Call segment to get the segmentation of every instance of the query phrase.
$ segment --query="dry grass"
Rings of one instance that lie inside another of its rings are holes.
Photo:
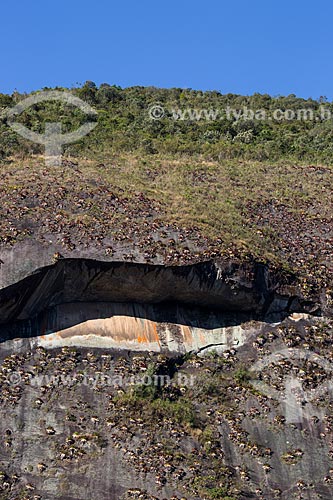
[[[62,167],[45,168],[42,157],[33,157],[26,160],[13,159],[0,165],[1,193],[1,236],[3,243],[9,230],[12,236],[17,228],[17,238],[26,237],[21,225],[31,230],[29,235],[37,233],[38,226],[45,231],[44,223],[47,219],[47,230],[63,232],[73,231],[75,224],[95,234],[98,229],[103,237],[113,237],[115,231],[123,231],[126,240],[126,228],[136,224],[140,233],[140,224],[158,223],[160,227],[172,224],[180,234],[185,231],[187,240],[193,239],[205,249],[221,255],[251,255],[263,261],[268,260],[282,264],[297,271],[313,272],[324,266],[324,274],[330,269],[332,234],[332,166],[318,165],[314,166],[296,165],[290,162],[267,163],[226,160],[219,162],[208,161],[200,157],[175,157],[163,155],[141,156],[137,154],[120,154],[94,160],[83,159],[72,165],[68,159]],[[120,202],[110,203],[110,193],[119,198]],[[58,216],[62,223],[61,228],[51,222]],[[83,204],[75,200],[84,198]],[[192,249],[194,245],[189,242],[187,246]]]

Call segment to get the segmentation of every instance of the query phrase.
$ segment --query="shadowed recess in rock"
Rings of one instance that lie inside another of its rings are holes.
[[[252,320],[277,323],[293,312],[318,312],[319,304],[304,301],[301,296],[291,294],[292,287],[281,273],[270,271],[268,267],[258,263],[244,264],[206,262],[188,266],[174,267],[115,262],[110,263],[88,260],[64,259],[51,266],[39,270],[17,283],[0,291],[0,338],[2,342],[16,338],[42,337],[46,345],[67,345],[72,337],[81,345],[85,337],[95,346],[141,348],[155,350],[184,350],[199,349],[208,344],[228,344],[242,341],[241,325]]]

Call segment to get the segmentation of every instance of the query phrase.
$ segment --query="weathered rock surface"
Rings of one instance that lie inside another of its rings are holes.
[[[281,398],[258,391],[246,377],[257,360],[291,345],[303,350],[309,347],[329,360],[332,320],[295,314],[277,325],[255,323],[243,346],[226,350],[223,355],[172,357],[151,353],[134,354],[126,350],[121,356],[108,349],[81,349],[69,348],[47,350],[31,345],[31,339],[21,339],[20,354],[12,352],[6,342],[1,352],[0,391],[0,490],[6,498],[17,498],[21,495],[32,499],[34,494],[43,499],[86,500],[95,497],[114,500],[125,498],[208,500],[213,498],[254,499],[333,499],[333,442],[332,395],[330,391],[304,404],[299,422],[288,421],[285,405],[284,377],[296,372],[304,384],[314,388],[327,374],[318,372],[318,364],[305,361],[294,365],[285,357],[267,367],[260,378],[281,390]],[[140,384],[140,378],[153,375],[159,377],[169,376],[169,383],[153,387]]]
[[[84,259],[61,259],[54,264],[34,270],[30,264],[16,272],[13,266],[2,266],[0,298],[0,494],[4,499],[87,500],[93,498],[116,500],[125,498],[208,500],[215,498],[247,499],[332,499],[333,469],[332,401],[329,391],[304,402],[304,413],[296,424],[287,420],[284,377],[296,373],[292,363],[286,355],[255,375],[250,371],[257,361],[290,347],[317,353],[329,362],[331,358],[332,323],[328,296],[323,290],[304,297],[290,276],[256,263],[209,262],[175,267]],[[297,370],[308,391],[324,383],[328,374],[308,357],[298,363]],[[251,381],[252,376],[272,387],[272,394],[261,392]],[[142,377],[149,377],[155,383],[142,382]]]
[[[231,263],[206,262],[187,266],[157,266],[145,264],[74,259],[61,259],[56,264],[40,269],[20,281],[0,290],[0,336],[3,341],[15,338],[38,337],[41,345],[58,346],[73,345],[176,352],[180,353],[202,349],[206,346],[242,344],[246,336],[241,324],[252,320],[279,321],[293,312],[319,312],[325,304],[320,304],[320,297],[314,297],[312,301],[304,300],[297,290],[280,275],[259,264],[247,264],[242,266]],[[3,283],[11,279],[3,270]]]

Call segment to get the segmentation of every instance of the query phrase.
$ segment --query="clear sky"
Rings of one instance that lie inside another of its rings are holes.
[[[1,61],[0,92],[10,93],[16,88],[20,91],[28,91],[48,86],[70,86],[89,80],[119,85],[123,87],[136,85],[166,87],[179,87],[245,94],[257,92],[275,95],[295,94],[299,96],[317,98],[323,94],[333,100],[333,34],[332,30],[333,0],[237,0],[232,1],[218,0],[53,0],[2,0],[1,5],[0,51]]]

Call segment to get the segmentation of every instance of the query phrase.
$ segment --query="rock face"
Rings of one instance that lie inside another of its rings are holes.
[[[194,265],[174,267],[118,262],[106,262],[78,259],[61,259],[57,263],[39,270],[20,281],[0,290],[0,334],[3,341],[15,338],[38,337],[45,346],[80,345],[145,350],[180,352],[202,349],[205,345],[238,343],[243,341],[244,334],[240,325],[251,320],[278,321],[294,312],[311,312],[320,310],[320,303],[303,301],[301,295],[291,295],[292,287],[263,265],[255,264],[238,265],[230,263],[206,262]],[[3,281],[8,282],[8,277],[3,273]]]
[[[109,500],[136,498],[197,500],[218,498],[238,500],[303,498],[308,500],[333,498],[333,427],[331,395],[326,393],[296,406],[297,421],[289,421],[284,406],[294,400],[287,390],[282,376],[295,373],[287,348],[296,347],[307,354],[309,349],[327,360],[331,357],[332,323],[329,304],[324,293],[316,293],[305,299],[290,277],[257,263],[209,262],[177,267],[83,259],[60,259],[55,264],[36,269],[28,265],[17,270],[7,262],[1,269],[0,312],[0,497],[74,500],[89,500],[94,497]],[[327,373],[307,355],[299,363],[300,380],[310,389],[324,383]],[[274,352],[278,353],[277,361],[255,376],[250,368]],[[251,376],[274,388],[271,395],[254,385]],[[142,381],[142,377],[150,377],[150,385]]]
[[[220,356],[212,353],[208,356],[166,356],[154,353],[115,352],[108,349],[63,348],[47,350],[34,346],[30,339],[22,339],[18,349],[6,341],[0,352],[0,490],[4,498],[35,497],[51,500],[89,500],[94,497],[111,500],[138,498],[148,499],[183,498],[194,500],[221,498],[242,499],[332,499],[333,466],[332,459],[333,441],[332,394],[328,393],[296,407],[302,409],[298,420],[288,420],[291,414],[285,411],[284,375],[296,373],[289,359],[283,356],[264,370],[259,378],[281,392],[281,397],[271,397],[255,388],[247,377],[253,364],[271,352],[278,352],[291,342],[303,351],[308,346],[328,359],[331,348],[332,320],[295,314],[276,325],[254,323],[242,347],[228,349]],[[299,367],[304,384],[317,384],[312,381],[324,376],[310,358]],[[139,385],[140,378],[153,375],[157,377],[170,376],[169,384],[156,386],[133,385],[132,376]]]

